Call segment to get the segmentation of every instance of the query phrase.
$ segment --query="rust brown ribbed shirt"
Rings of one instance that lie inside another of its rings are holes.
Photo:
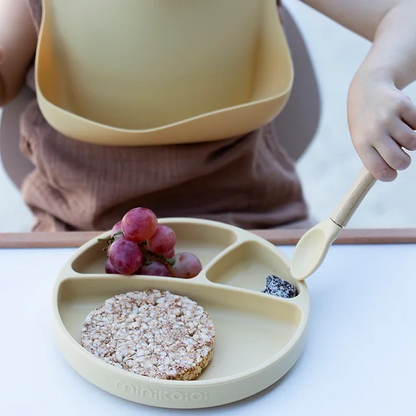
[[[138,206],[144,206],[151,209],[160,217],[184,216],[211,219],[225,222],[245,228],[269,228],[303,219],[307,216],[307,209],[293,163],[279,144],[276,133],[270,124],[241,137],[206,143],[162,146],[130,147],[111,147],[88,144],[65,137],[53,129],[46,121],[35,100],[27,109],[21,118],[21,150],[35,164],[35,170],[25,178],[22,189],[24,200],[36,216],[35,231],[96,230],[109,229],[129,209]],[[42,0],[28,0],[35,24],[39,28],[42,12]],[[34,88],[33,67],[28,73],[28,84]]]

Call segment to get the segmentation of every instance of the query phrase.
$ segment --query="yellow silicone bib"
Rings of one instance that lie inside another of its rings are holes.
[[[187,143],[217,140],[237,136],[256,129],[270,121],[282,110],[289,96],[293,79],[293,69],[289,51],[276,8],[276,0],[43,0],[44,13],[36,61],[36,80],[39,105],[47,121],[59,132],[74,139],[97,144],[130,146]]]

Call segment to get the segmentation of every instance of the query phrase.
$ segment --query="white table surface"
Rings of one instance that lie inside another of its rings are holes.
[[[88,416],[197,414],[246,415],[332,415],[415,415],[416,358],[416,245],[389,245],[384,246],[336,246],[332,248],[326,261],[319,271],[308,280],[312,303],[306,348],[298,362],[284,378],[260,394],[237,403],[213,409],[195,410],[171,410],[147,407],[123,400],[97,388],[77,374],[61,356],[55,345],[51,330],[51,289],[59,269],[74,250],[70,249],[0,249],[0,341],[1,376],[0,381],[0,416],[65,415]],[[294,247],[282,247],[289,254]]]

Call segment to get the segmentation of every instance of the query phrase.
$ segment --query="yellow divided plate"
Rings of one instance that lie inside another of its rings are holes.
[[[268,387],[284,375],[294,364],[302,352],[309,313],[309,294],[305,283],[295,281],[291,276],[287,257],[271,244],[251,233],[225,224],[205,220],[187,219],[166,219],[159,222],[174,228],[178,239],[176,252],[190,251],[199,257],[204,267],[197,277],[187,280],[163,277],[106,275],[104,270],[105,256],[102,250],[104,244],[95,239],[82,246],[61,270],[53,291],[53,308],[54,328],[59,348],[66,359],[75,370],[92,383],[111,393],[128,400],[154,406],[172,408],[202,408],[230,403],[252,395]],[[80,344],[81,328],[88,313],[107,299],[117,294],[146,289],[168,290],[176,294],[187,296],[201,305],[212,317],[216,331],[216,340],[213,360],[196,381],[178,381],[154,379],[134,374],[107,364],[84,349]],[[295,285],[299,293],[296,298],[284,299],[261,293],[268,274],[275,274]]]
[[[40,108],[50,125],[65,135],[82,141],[104,145],[123,145],[130,146],[172,144],[209,141],[239,136],[254,130],[269,122],[282,110],[289,96],[293,80],[293,69],[290,53],[277,11],[276,0],[104,0],[72,1],[64,0],[43,0],[44,13],[37,52],[36,65],[37,96]]]

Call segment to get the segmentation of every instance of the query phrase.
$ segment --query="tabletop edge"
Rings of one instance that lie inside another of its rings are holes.
[[[61,232],[43,233],[39,232],[31,233],[0,233],[0,248],[75,248],[80,246],[102,233],[97,231],[89,231],[87,232]],[[345,229],[334,244],[409,244],[416,243],[416,228],[410,228],[408,229]],[[276,245],[295,245],[306,231],[305,229],[290,230],[286,229],[274,229],[272,230],[248,230],[259,236]]]

